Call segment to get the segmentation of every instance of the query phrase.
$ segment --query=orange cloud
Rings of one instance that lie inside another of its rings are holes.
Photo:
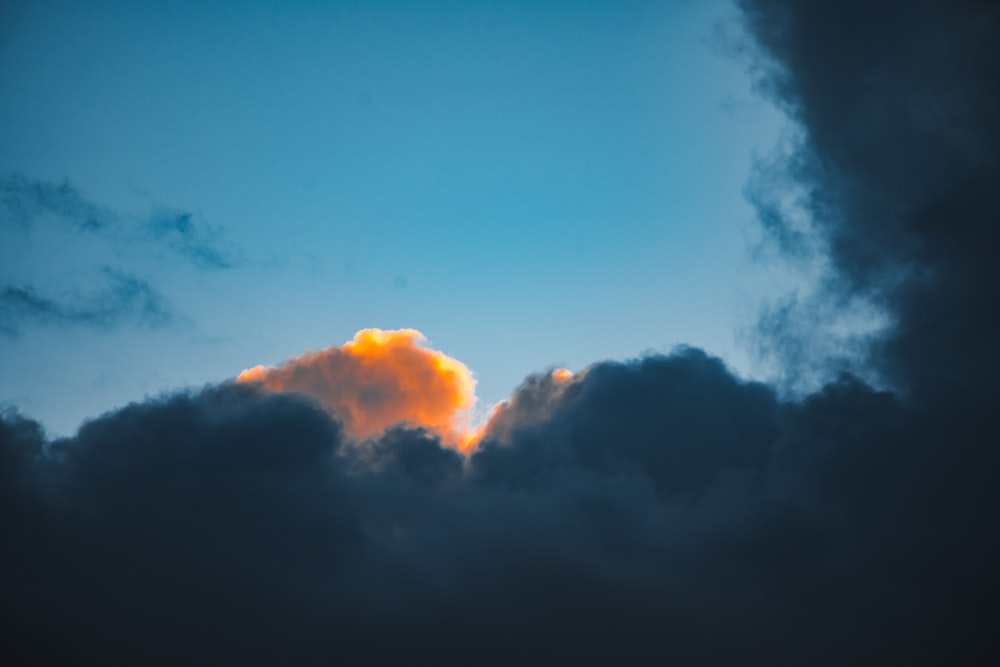
[[[436,432],[445,443],[465,451],[474,447],[479,435],[469,428],[467,412],[475,402],[475,381],[466,365],[440,352],[423,347],[424,337],[419,331],[408,329],[393,331],[366,329],[357,333],[353,340],[340,347],[334,347],[293,358],[276,367],[257,366],[243,371],[236,379],[240,382],[256,382],[271,390],[303,393],[313,397],[342,420],[348,435],[360,439],[376,435],[387,427],[401,423],[424,427]]]
[[[570,370],[563,368],[557,368],[550,372],[554,383],[558,384],[562,384],[573,378],[573,374]]]

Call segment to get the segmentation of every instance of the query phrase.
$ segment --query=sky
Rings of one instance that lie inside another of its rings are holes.
[[[998,665],[1000,546],[996,400],[1000,322],[1000,189],[1000,6],[971,0],[740,0],[730,3],[119,3],[7,3],[0,15],[0,607],[4,652],[17,664],[365,664]]]
[[[149,283],[169,311],[157,321],[104,326],[26,322],[0,341],[0,361],[13,371],[0,378],[0,400],[38,414],[55,434],[70,434],[83,419],[159,392],[233,376],[245,368],[344,343],[362,328],[414,328],[474,370],[483,408],[508,396],[526,374],[552,365],[580,369],[599,359],[621,359],[686,343],[707,347],[745,375],[762,370],[742,336],[763,300],[788,285],[783,272],[754,260],[755,214],[743,193],[754,158],[772,152],[786,123],[780,112],[754,91],[747,61],[738,57],[737,11],[726,2],[538,3],[97,3],[35,2],[10,5],[4,12],[0,54],[0,167],[7,184],[1,283],[62,301],[101,292],[106,268]],[[80,213],[41,204],[18,226],[10,201],[32,198],[30,187],[61,187],[118,222],[115,237],[51,231]],[[162,228],[188,215],[187,256],[179,232]],[[197,244],[217,255],[218,263],[193,256]]]

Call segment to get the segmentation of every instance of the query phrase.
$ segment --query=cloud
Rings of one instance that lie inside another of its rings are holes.
[[[127,323],[147,327],[163,327],[177,320],[177,316],[168,300],[145,281],[135,276],[105,268],[102,273],[104,285],[98,292],[83,295],[77,294],[60,299],[44,294],[29,286],[0,286],[0,334],[17,338],[25,326],[34,325],[61,327],[79,326],[106,330]]]
[[[733,378],[720,361],[690,348],[674,355],[595,365],[569,382],[531,381],[510,403],[556,391],[545,414],[508,420],[504,442],[490,435],[467,460],[425,429],[391,428],[360,445],[350,444],[336,416],[302,394],[272,392],[252,383],[233,383],[135,404],[93,420],[71,438],[47,443],[38,424],[12,413],[0,421],[0,508],[6,548],[0,557],[13,648],[33,663],[90,654],[151,664],[242,662],[265,665],[292,654],[300,663],[371,662],[434,657],[447,664],[462,663],[489,645],[486,663],[574,661],[584,663],[674,661],[689,664],[730,664],[750,657],[774,664],[880,664],[898,656],[909,664],[937,664],[949,654],[963,663],[993,646],[989,588],[994,553],[978,519],[994,470],[935,450],[941,426],[922,411],[846,377],[800,403],[781,402],[770,387]],[[956,455],[977,451],[970,439]]]
[[[508,408],[492,421],[476,458],[491,461],[484,471],[511,471],[517,475],[503,478],[505,483],[514,487],[534,483],[535,476],[563,466],[577,466],[604,474],[634,475],[647,478],[665,498],[699,497],[718,481],[715,476],[730,471],[760,467],[777,436],[776,415],[777,403],[772,391],[763,385],[737,382],[720,361],[694,349],[683,349],[669,357],[650,357],[631,363],[601,363],[569,383],[554,382],[552,375],[529,379],[513,396]]]
[[[474,439],[474,443],[478,445],[482,438],[488,435],[491,440],[502,442],[509,442],[514,430],[534,424],[547,418],[567,397],[577,391],[579,382],[573,382],[574,375],[566,369],[555,369],[546,373],[533,375],[525,379],[511,398],[493,406],[487,422]]]
[[[259,383],[271,391],[296,392],[312,396],[339,417],[352,437],[365,438],[377,435],[390,426],[401,423],[427,427],[455,446],[464,446],[470,437],[466,414],[475,401],[475,382],[469,369],[462,363],[440,352],[423,347],[424,336],[416,330],[383,331],[376,328],[358,331],[353,340],[341,346],[310,353],[291,359],[274,368],[257,367],[243,371],[238,377],[238,381]]]
[[[802,139],[783,163],[803,194],[801,203],[822,243],[831,266],[822,292],[830,298],[863,297],[888,313],[895,324],[873,344],[868,360],[897,388],[920,392],[949,385],[989,382],[999,360],[993,334],[1000,323],[998,281],[991,249],[997,246],[1000,200],[993,185],[1000,177],[1000,125],[996,121],[1000,102],[1000,19],[991,3],[901,2],[793,3],[775,0],[741,1],[749,29],[757,41],[765,90],[799,122]],[[794,221],[771,215],[769,226],[778,239],[797,239]],[[823,334],[816,325],[806,335]]]
[[[185,258],[199,269],[226,269],[234,266],[235,260],[231,253],[222,251],[221,232],[197,221],[191,212],[160,210],[152,215],[148,223],[149,232],[153,239],[166,245],[171,251]]]
[[[191,213],[159,208],[145,218],[119,214],[86,198],[71,182],[54,183],[13,174],[0,179],[0,254],[7,254],[8,266],[0,266],[0,334],[17,337],[23,329],[34,326],[65,327],[80,326],[108,329],[128,323],[159,327],[178,319],[168,300],[144,277],[138,277],[126,258],[155,259],[164,253],[184,260],[186,264],[199,270],[217,270],[235,267],[236,257],[220,230],[210,226]],[[73,248],[72,262],[87,267],[68,275],[59,272],[64,262],[58,259],[69,248]],[[77,286],[82,278],[101,286],[81,295]]]
[[[277,367],[256,366],[240,372],[237,382],[256,383],[270,391],[297,393],[312,397],[343,422],[347,435],[356,440],[380,435],[388,428],[402,424],[429,430],[446,445],[467,453],[473,451],[488,434],[493,440],[505,440],[514,428],[546,418],[574,376],[569,370],[560,368],[527,379],[511,399],[493,406],[486,424],[472,427],[470,413],[476,402],[474,376],[465,365],[441,352],[425,347],[426,337],[414,328],[391,331],[367,329],[357,332],[353,340],[342,345],[288,359]]]
[[[863,298],[880,307],[892,323],[868,338],[868,361],[884,373],[892,390],[875,389],[847,372],[799,399],[784,398],[774,386],[738,379],[717,359],[694,348],[625,362],[601,362],[570,378],[555,372],[532,377],[495,414],[470,457],[454,452],[433,429],[386,425],[393,420],[423,424],[396,403],[418,403],[443,377],[415,332],[383,332],[258,372],[265,383],[236,382],[137,403],[88,422],[74,437],[48,442],[39,424],[12,412],[0,419],[0,540],[0,584],[10,652],[26,664],[88,659],[145,664],[371,663],[430,660],[436,663],[886,665],[995,664],[1000,654],[996,600],[1000,594],[995,400],[998,316],[996,245],[1000,10],[988,3],[810,3],[748,0],[742,3],[769,91],[802,125],[797,183],[807,195],[803,205],[829,254],[828,298]],[[788,319],[823,336],[825,309]],[[354,407],[364,397],[375,410],[377,426]],[[773,334],[808,336],[810,330],[784,331],[778,317]],[[463,384],[449,381],[427,401]],[[399,380],[419,378],[411,391]]]
[[[594,367],[581,382],[579,393],[534,433],[520,432],[505,447],[489,446],[466,462],[425,430],[391,429],[361,448],[346,445],[342,429],[329,413],[301,397],[239,383],[137,404],[90,422],[72,439],[45,443],[36,424],[13,415],[0,423],[5,543],[24,545],[0,555],[9,608],[17,609],[10,631],[27,662],[96,654],[167,665],[180,660],[266,663],[294,654],[298,663],[371,662],[422,656],[455,663],[491,646],[483,662],[507,662],[525,654],[533,661],[724,657],[752,648],[779,656],[785,647],[770,636],[731,636],[730,614],[753,627],[755,614],[775,614],[795,591],[775,590],[740,612],[729,607],[767,584],[765,580],[736,578],[732,593],[709,585],[714,576],[732,578],[731,567],[774,575],[764,553],[758,568],[743,563],[746,550],[779,550],[777,544],[756,545],[771,520],[767,497],[756,490],[768,464],[758,451],[748,457],[738,451],[741,430],[771,436],[774,402],[766,390],[733,380],[717,361],[692,352],[680,357]],[[731,399],[716,420],[729,443],[704,451],[679,437],[664,449],[660,430],[678,425],[695,433],[705,416],[665,400],[666,420],[659,424],[651,405],[629,405],[648,386],[672,387],[677,392],[703,373]],[[592,439],[545,440],[574,423],[586,411]],[[605,437],[631,417],[630,448],[620,451]],[[707,473],[697,481],[683,479],[671,466],[682,463]],[[725,644],[707,641],[720,629],[729,635]],[[620,391],[624,400],[608,403],[603,399]]]
[[[236,264],[236,254],[220,230],[207,224],[192,212],[159,208],[145,217],[122,215],[89,200],[66,179],[61,183],[30,179],[20,174],[10,174],[0,179],[0,230],[9,235],[13,230],[26,231],[37,225],[48,225],[72,231],[102,236],[112,242],[140,248],[149,253],[162,249],[184,259],[197,269],[208,270],[230,268]]]
[[[106,229],[115,223],[116,217],[111,211],[87,200],[67,180],[59,184],[43,181],[31,180],[19,174],[10,174],[0,180],[0,222],[25,229],[30,227],[41,219],[52,219],[82,231],[98,232]]]

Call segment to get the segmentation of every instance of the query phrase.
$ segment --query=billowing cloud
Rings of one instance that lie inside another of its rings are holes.
[[[502,442],[508,442],[514,429],[531,425],[545,419],[569,396],[574,395],[582,375],[576,377],[577,382],[571,382],[575,376],[567,369],[558,368],[545,373],[532,375],[526,378],[510,398],[500,402],[492,407],[487,422],[476,431],[471,443],[477,445],[485,438]]]
[[[88,423],[71,439],[46,443],[37,424],[12,414],[0,422],[0,476],[4,497],[0,510],[6,543],[24,546],[0,552],[6,604],[18,610],[9,629],[28,663],[94,654],[158,663],[238,661],[264,665],[292,653],[308,665],[337,660],[373,663],[416,657],[463,664],[484,645],[492,646],[482,662],[574,660],[580,662],[716,655],[733,657],[746,649],[785,650],[763,634],[707,644],[706,627],[780,611],[796,591],[774,590],[750,609],[729,606],[767,584],[750,577],[731,596],[699,600],[706,584],[743,562],[771,515],[755,487],[766,474],[777,404],[766,389],[734,380],[719,362],[694,351],[682,356],[594,367],[551,413],[531,427],[513,429],[506,444],[488,443],[467,461],[425,429],[392,428],[360,447],[348,446],[340,424],[311,400],[246,382],[136,404]],[[701,380],[695,402],[719,389],[716,401],[694,411],[682,399],[692,380]],[[703,558],[727,541],[726,549],[709,562]],[[795,523],[779,538],[794,543]],[[664,392],[636,402],[651,386]],[[764,575],[773,571],[765,556],[760,563]]]
[[[471,442],[472,434],[469,428],[468,411],[475,403],[475,380],[465,365],[443,353],[423,347],[424,336],[416,330],[383,331],[378,329],[364,329],[344,345],[302,355],[273,368],[255,367],[244,371],[236,378],[241,382],[258,382],[271,391],[303,393],[315,398],[342,421],[348,433],[355,438],[368,438],[397,423],[430,428],[445,441],[459,447],[465,447]]]
[[[1000,328],[1000,286],[994,252],[999,236],[1000,196],[994,184],[1000,181],[1000,15],[996,3],[940,0],[815,3],[796,3],[785,0],[740,0],[748,28],[760,47],[755,65],[762,74],[762,86],[799,123],[800,139],[779,162],[785,179],[796,186],[812,237],[823,247],[830,270],[819,296],[823,304],[780,309],[767,312],[763,334],[785,340],[779,351],[807,349],[829,334],[829,306],[861,299],[885,313],[891,325],[867,347],[866,364],[899,390],[948,392],[952,383],[990,387],[1000,360],[995,332]],[[790,252],[801,252],[798,217],[784,217],[764,203],[761,213],[771,234]],[[854,342],[852,352],[866,352]]]
[[[937,664],[946,655],[968,658],[991,650],[992,539],[981,532],[993,469],[935,453],[936,418],[847,377],[801,403],[782,403],[769,387],[733,378],[720,361],[694,349],[669,356],[598,365],[562,385],[548,375],[530,381],[510,400],[503,440],[488,435],[467,461],[427,429],[390,428],[360,447],[348,445],[341,423],[309,397],[235,383],[136,404],[89,422],[73,438],[47,443],[38,425],[14,414],[0,419],[0,517],[5,545],[0,562],[13,647],[30,664],[93,654],[154,664],[233,662],[267,665],[290,654],[307,665],[339,660],[374,663],[419,657],[457,665],[490,645],[487,664],[515,661],[592,663],[673,661],[688,664],[734,664],[750,656],[770,664],[883,664],[891,655],[911,664]],[[961,444],[965,456],[982,446],[982,439]]]

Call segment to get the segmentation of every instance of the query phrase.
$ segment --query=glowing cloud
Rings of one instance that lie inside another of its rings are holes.
[[[408,329],[389,331],[366,329],[359,332],[346,344],[292,358],[277,367],[256,366],[239,374],[237,382],[257,382],[272,391],[303,393],[313,397],[340,419],[351,437],[361,439],[377,435],[389,426],[402,423],[425,427],[437,433],[446,444],[464,450],[474,447],[479,437],[469,428],[467,412],[475,402],[475,381],[466,365],[440,352],[421,346],[426,339],[419,331]]]
[[[569,370],[564,368],[557,368],[551,372],[552,379],[554,383],[559,384],[565,383],[573,377],[573,373]]]

